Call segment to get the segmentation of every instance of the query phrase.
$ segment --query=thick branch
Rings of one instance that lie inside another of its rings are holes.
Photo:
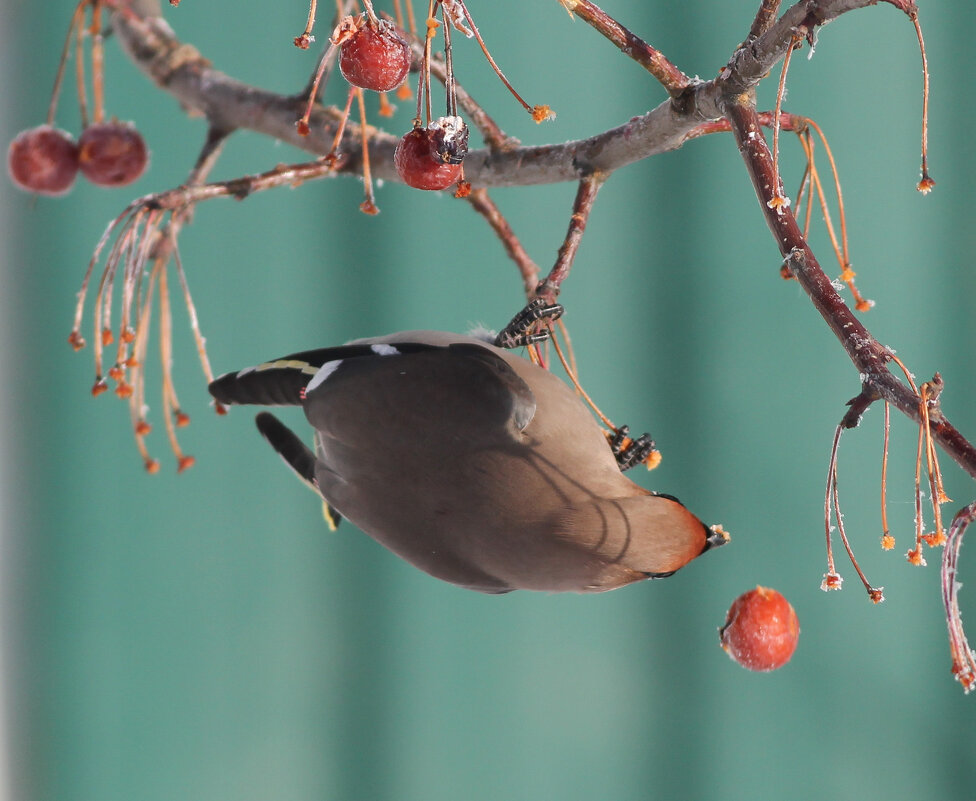
[[[866,389],[892,404],[911,419],[921,422],[920,397],[888,371],[890,352],[871,335],[840,297],[809,247],[789,207],[778,202],[785,194],[773,170],[772,157],[762,133],[760,121],[750,96],[740,95],[727,101],[726,112],[756,191],[767,223],[788,266],[821,315],[838,338],[861,375],[862,383]],[[971,476],[976,477],[976,449],[940,414],[931,421],[932,435],[945,451]]]
[[[720,76],[711,82],[695,82],[676,98],[622,125],[582,140],[532,147],[471,151],[465,162],[466,179],[476,186],[513,186],[575,181],[592,172],[610,173],[628,164],[681,146],[701,123],[722,118],[721,98],[753,88],[784,54],[794,35],[807,35],[814,27],[851,10],[875,4],[878,0],[802,0],[787,11],[767,32],[737,50]],[[137,66],[163,89],[176,97],[187,109],[201,113],[220,128],[246,128],[278,139],[320,156],[329,152],[335,131],[333,114],[320,108],[312,115],[310,136],[299,137],[294,123],[302,114],[303,97],[283,96],[248,86],[212,68],[207,60],[193,47],[180,42],[162,17],[117,13],[113,20],[120,42]],[[398,138],[376,130],[369,139],[374,177],[398,181],[392,158]],[[359,146],[351,141],[344,148],[347,159],[339,170],[352,173],[360,167]]]
[[[467,199],[471,205],[488,223],[500,240],[508,255],[516,264],[522,279],[526,297],[531,300],[539,283],[539,268],[525,250],[509,224],[485,189],[473,189]]]

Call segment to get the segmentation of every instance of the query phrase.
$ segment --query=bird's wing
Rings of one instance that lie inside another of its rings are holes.
[[[503,436],[503,431],[524,431],[535,415],[536,399],[530,387],[498,353],[486,346],[465,341],[436,346],[410,342],[372,344],[365,352],[361,346],[355,346],[326,363],[307,385],[304,405],[309,422],[322,434],[365,446],[373,439],[378,447],[388,440],[415,436],[419,431],[436,432],[459,439],[491,439]]]
[[[221,375],[209,385],[210,394],[219,402],[230,405],[247,404],[271,406],[292,405],[301,405],[306,388],[325,367],[325,374],[330,370],[328,366],[346,359],[372,354],[374,346],[367,344],[354,344],[299,352]],[[411,345],[412,350],[431,347],[426,345]]]

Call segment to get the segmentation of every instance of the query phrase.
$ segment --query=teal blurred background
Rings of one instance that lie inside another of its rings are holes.
[[[707,521],[724,523],[734,542],[668,579],[598,596],[481,595],[436,582],[350,528],[328,534],[317,503],[261,441],[246,409],[218,419],[211,411],[180,302],[175,308],[177,387],[194,423],[181,436],[198,465],[177,476],[155,407],[150,445],[164,466],[156,477],[143,473],[124,407],[109,394],[93,401],[91,349],[75,354],[66,343],[77,289],[92,249],[107,222],[134,196],[178,185],[193,161],[206,129],[132,69],[112,42],[107,55],[109,112],[136,121],[154,151],[151,169],[134,187],[104,192],[80,182],[66,199],[31,199],[0,178],[2,240],[3,648],[9,798],[19,801],[219,801],[339,799],[972,798],[976,781],[976,703],[951,679],[935,552],[923,570],[902,558],[912,535],[915,428],[894,417],[889,493],[896,552],[878,549],[881,408],[841,441],[840,479],[846,523],[870,578],[887,589],[883,606],[870,605],[845,561],[846,591],[823,594],[823,487],[832,430],[858,389],[857,374],[798,286],[778,278],[779,260],[730,137],[712,137],[621,171],[604,187],[563,296],[585,386],[611,418],[654,433],[665,460],[642,484],[678,496]],[[910,22],[889,5],[854,12],[821,31],[815,57],[794,59],[786,108],[819,120],[842,170],[854,265],[861,290],[877,303],[864,322],[924,380],[939,369],[947,381],[943,409],[965,434],[976,436],[972,189],[974,182],[970,69],[972,5],[958,0],[921,5],[932,71],[931,169],[940,185],[927,199],[916,193],[921,95],[919,58]],[[498,243],[465,203],[388,184],[379,190],[380,217],[359,214],[360,183],[341,179],[201,205],[180,246],[216,373],[291,351],[407,328],[464,329],[477,322],[499,327],[521,306],[520,281]],[[455,42],[459,80],[525,143],[574,139],[620,123],[664,99],[655,82],[554,2],[472,3],[477,21],[497,60],[531,103],[550,103],[559,118],[537,128],[508,97],[471,42]],[[316,60],[290,44],[304,23],[305,3],[188,2],[163,13],[178,33],[233,76],[276,91],[297,91]],[[0,11],[1,141],[42,120],[71,3],[4,0]],[[668,54],[685,72],[712,77],[747,31],[758,2],[606,0],[606,9]],[[717,645],[716,631],[732,598],[760,582],[785,592],[800,616],[803,636],[791,665],[767,676],[735,666]],[[532,256],[547,268],[562,240],[575,187],[565,184],[492,193]],[[232,139],[213,177],[229,178],[302,157],[292,149],[243,132]],[[947,515],[974,498],[972,482],[946,459]],[[784,137],[784,172],[793,193],[803,165],[794,137]],[[78,129],[70,84],[57,122]],[[976,553],[963,550],[961,579],[976,586]],[[813,245],[831,271],[829,244],[820,226]],[[405,102],[390,127],[407,131],[412,110]],[[972,589],[962,593],[964,613],[976,625]],[[325,40],[328,10],[316,30]]]

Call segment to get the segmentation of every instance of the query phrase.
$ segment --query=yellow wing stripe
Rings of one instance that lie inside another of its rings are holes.
[[[255,367],[255,371],[263,371],[271,369],[293,369],[309,375],[313,375],[317,372],[319,368],[304,361],[296,360],[281,359],[261,364]]]

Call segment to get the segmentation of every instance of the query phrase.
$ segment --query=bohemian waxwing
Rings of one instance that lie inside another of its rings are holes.
[[[602,592],[640,580],[668,576],[707,550],[728,540],[721,528],[709,529],[673,497],[647,491],[626,478],[604,432],[574,392],[554,374],[507,350],[475,337],[432,331],[411,331],[295,354],[221,376],[210,385],[210,393],[222,404],[301,405],[314,430],[315,453],[275,417],[265,411],[257,416],[258,429],[292,469],[325,499],[330,525],[344,517],[399,556],[434,577],[488,594],[515,590]],[[500,335],[494,342],[514,344]]]

